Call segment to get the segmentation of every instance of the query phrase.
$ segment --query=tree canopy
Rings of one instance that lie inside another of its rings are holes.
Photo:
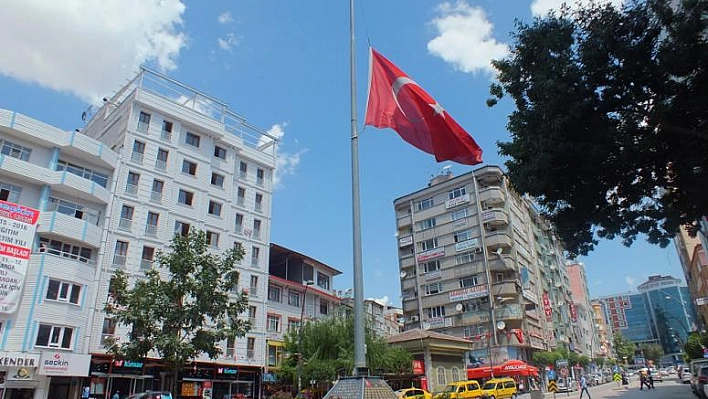
[[[612,239],[619,236],[627,247],[642,233],[650,243],[666,246],[682,225],[695,232],[695,222],[705,215],[708,205],[708,104],[708,0],[684,0],[673,9],[667,0],[631,1],[621,9],[597,3],[571,10],[567,8],[536,19],[530,24],[517,21],[510,56],[492,63],[498,71],[498,83],[492,84],[488,104],[492,106],[505,96],[510,97],[515,107],[507,122],[512,141],[498,143],[500,154],[511,158],[505,163],[510,180],[519,192],[531,194],[554,226],[570,255],[585,255],[594,249],[601,238]]]
[[[114,300],[107,302],[105,312],[119,324],[129,328],[127,340],[109,340],[106,345],[108,352],[120,358],[138,360],[150,354],[156,354],[173,367],[176,374],[188,362],[204,354],[213,360],[222,352],[218,344],[225,339],[244,336],[250,329],[250,321],[238,317],[248,309],[247,294],[243,291],[238,291],[239,274],[234,265],[243,257],[242,249],[230,249],[219,255],[211,253],[204,232],[192,229],[187,236],[176,235],[170,244],[168,252],[158,251],[152,268],[146,271],[143,278],[138,278],[131,287],[128,275],[120,270],[116,271],[111,281],[110,294]]]
[[[636,348],[634,344],[627,338],[618,332],[613,335],[613,347],[615,352],[617,356],[618,361],[623,362],[625,358],[628,363],[633,363],[634,361],[635,350]]]

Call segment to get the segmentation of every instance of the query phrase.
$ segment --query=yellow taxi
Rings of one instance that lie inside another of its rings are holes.
[[[481,389],[482,393],[482,398],[494,399],[517,398],[517,383],[511,378],[494,378],[485,382]]]
[[[432,394],[425,390],[419,388],[409,387],[411,388],[406,388],[395,391],[395,393],[399,399],[432,399]]]
[[[442,392],[435,395],[433,399],[469,399],[480,398],[482,394],[479,383],[473,379],[468,381],[460,381],[448,383]]]

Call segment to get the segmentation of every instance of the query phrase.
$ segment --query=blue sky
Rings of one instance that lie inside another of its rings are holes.
[[[4,10],[0,15],[0,108],[15,110],[69,131],[82,127],[81,113],[101,98],[118,90],[143,65],[161,71],[226,103],[253,124],[281,137],[278,182],[273,201],[271,241],[309,255],[342,271],[335,281],[335,289],[352,287],[350,136],[349,7],[348,0],[209,0],[106,0],[100,1],[0,0]],[[485,164],[502,164],[495,142],[509,140],[505,127],[511,107],[508,100],[491,109],[484,105],[493,76],[489,60],[506,55],[515,19],[528,22],[562,3],[558,0],[472,0],[456,2],[395,0],[356,0],[356,13],[357,91],[365,296],[389,299],[393,304],[400,305],[393,199],[424,187],[446,165],[404,143],[394,131],[362,126],[366,100],[369,43],[429,92],[474,137],[484,151]],[[652,274],[669,274],[684,279],[673,245],[665,249],[645,244],[642,236],[629,250],[617,242],[603,241],[595,252],[582,259],[587,268],[591,295],[598,296],[629,291]],[[450,169],[458,176],[472,167],[456,164]]]

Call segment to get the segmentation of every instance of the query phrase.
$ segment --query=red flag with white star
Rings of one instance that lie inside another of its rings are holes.
[[[417,148],[434,156],[438,162],[451,161],[463,164],[474,165],[482,162],[482,151],[473,138],[426,92],[406,74],[371,47],[370,52],[370,70],[369,93],[366,112],[365,124],[380,128],[392,128],[406,141]]]

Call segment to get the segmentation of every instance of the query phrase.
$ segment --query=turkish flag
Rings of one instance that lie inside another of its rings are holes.
[[[407,75],[387,59],[371,48],[369,92],[365,120],[365,124],[381,128],[392,128],[406,141],[420,150],[435,155],[437,162],[450,161],[471,165],[482,163],[482,150],[473,139],[435,100]]]

